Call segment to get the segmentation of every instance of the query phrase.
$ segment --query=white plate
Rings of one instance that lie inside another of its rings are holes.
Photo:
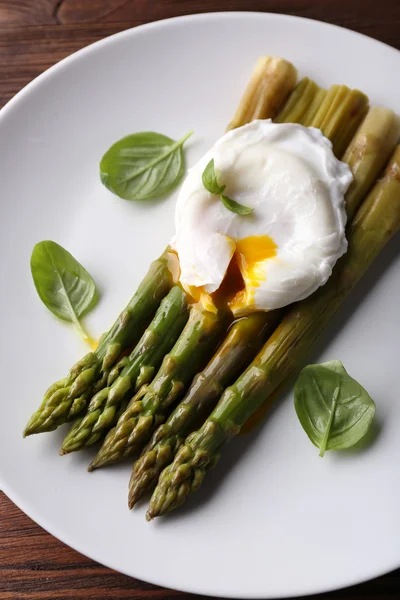
[[[136,288],[150,261],[163,249],[173,230],[174,197],[155,204],[128,203],[113,196],[99,183],[98,160],[111,143],[131,131],[154,130],[178,138],[192,128],[197,132],[188,145],[187,162],[191,165],[222,132],[233,113],[259,54],[282,55],[295,63],[301,75],[313,77],[321,84],[344,83],[367,91],[372,102],[399,109],[400,103],[400,54],[392,48],[352,32],[318,22],[285,16],[249,13],[224,13],[178,18],[141,27],[113,36],[75,54],[38,78],[6,106],[0,117],[1,245],[1,330],[0,468],[3,490],[30,516],[58,538],[101,563],[140,579],[189,592],[247,598],[269,598],[318,592],[352,584],[400,566],[400,468],[400,410],[398,378],[399,326],[398,312],[399,280],[398,239],[387,249],[338,316],[311,358],[316,360],[341,359],[351,374],[361,381],[376,400],[381,432],[372,448],[360,453],[329,453],[322,461],[298,424],[289,392],[258,431],[231,444],[201,490],[186,506],[168,518],[147,524],[143,506],[129,513],[126,505],[129,464],[88,474],[85,469],[93,452],[84,452],[61,458],[56,454],[66,429],[22,440],[22,430],[48,384],[61,377],[86,350],[70,328],[54,319],[39,302],[30,278],[29,259],[34,242],[51,237],[66,247],[85,265],[100,285],[104,296],[86,325],[97,334],[105,330]]]

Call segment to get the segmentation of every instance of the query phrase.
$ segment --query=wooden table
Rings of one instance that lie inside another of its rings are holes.
[[[108,35],[146,22],[179,15],[216,10],[249,10],[287,13],[334,23],[366,34],[400,49],[400,0],[251,0],[125,0],[0,0],[0,107],[41,72],[71,53]],[[129,578],[102,567],[67,547],[44,531],[27,517],[0,492],[0,600],[46,600],[84,599],[103,600],[130,598],[151,598],[174,599],[190,596],[166,590]],[[398,600],[400,596],[400,570],[375,580],[340,592],[312,597],[316,599],[345,599]]]

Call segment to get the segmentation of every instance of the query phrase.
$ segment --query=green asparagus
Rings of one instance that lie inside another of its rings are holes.
[[[309,108],[319,88],[313,81],[306,77],[300,81],[290,95],[285,104],[274,120],[277,123],[299,123]]]
[[[129,507],[133,506],[146,490],[153,486],[163,468],[171,462],[183,440],[201,421],[205,419],[221,395],[225,387],[234,381],[241,371],[249,364],[273,330],[281,317],[283,311],[277,311],[255,313],[247,317],[241,318],[233,324],[223,342],[204,370],[196,376],[184,399],[179,403],[166,422],[158,427],[147,446],[143,451],[141,457],[135,462],[129,486]]]
[[[138,400],[134,397],[120,417],[115,427],[109,431],[103,444],[90,466],[89,470],[120,460],[135,453],[141,444],[147,442],[155,428],[165,420],[169,408],[182,396],[193,378],[206,364],[213,352],[220,336],[227,326],[227,316],[198,308],[194,304],[187,324],[170,353],[166,355],[160,369],[150,385],[143,399]]]
[[[207,472],[215,463],[223,444],[238,433],[246,422],[260,407],[274,390],[298,368],[315,340],[351,290],[386,244],[400,228],[400,146],[398,146],[389,162],[382,179],[377,182],[357,213],[348,233],[349,248],[347,254],[340,260],[327,284],[310,297],[294,305],[289,311],[253,362],[231,387],[226,389],[215,409],[199,430],[191,434],[179,450],[172,464],[164,469],[152,497],[147,516],[149,520],[176,508],[183,503],[188,495],[199,488]]]
[[[314,119],[328,91],[322,88],[319,88],[313,98],[311,103],[306,111],[301,118],[299,122],[301,124],[308,127],[311,126]]]
[[[24,431],[24,436],[54,430],[63,423],[73,420],[86,409],[89,400],[93,394],[103,388],[107,383],[107,379],[111,369],[117,364],[122,352],[136,344],[159,305],[161,300],[168,292],[173,284],[173,277],[169,267],[172,259],[170,250],[168,247],[160,258],[153,262],[150,269],[134,295],[109,332],[102,337],[96,350],[89,353],[81,360],[72,367],[67,377],[53,384],[47,391],[40,407],[31,417]]]
[[[353,175],[353,181],[346,195],[346,210],[349,220],[353,216],[360,203],[365,197],[384,167],[398,142],[400,134],[400,119],[392,110],[382,107],[372,107],[351,142],[342,158],[351,168]]]
[[[123,358],[119,364],[120,373],[113,382],[94,395],[89,404],[87,413],[75,421],[64,440],[60,454],[64,454],[79,450],[83,447],[91,445],[103,436],[104,432],[114,424],[116,415],[119,409],[139,388],[152,380],[163,359],[164,355],[172,348],[182,331],[189,317],[189,309],[185,294],[179,286],[174,286],[162,301],[154,318],[144,333],[141,339],[130,355]],[[117,373],[111,372],[109,379],[113,379]]]
[[[297,73],[293,65],[289,62],[281,58],[263,56],[258,59],[250,80],[242,97],[235,114],[227,129],[230,130],[239,127],[256,119],[265,119],[275,117],[282,104],[292,90],[296,83]]]
[[[358,127],[368,111],[368,98],[361,92],[357,90],[351,90],[347,87],[343,85],[334,85],[328,91],[311,123],[311,125],[320,129],[324,135],[330,139],[333,145],[333,150],[336,156],[341,157],[349,144]]]

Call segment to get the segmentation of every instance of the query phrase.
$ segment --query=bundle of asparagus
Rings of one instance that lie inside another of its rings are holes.
[[[224,340],[204,370],[197,373],[184,399],[172,413],[165,424],[161,425],[155,434],[156,440],[160,440],[161,432],[173,436],[175,429],[181,436],[168,443],[176,447],[185,428],[190,428],[191,424],[198,422],[199,418],[207,416],[207,412],[212,408],[213,401],[217,400],[229,382],[233,380],[255,355],[265,340],[268,334],[272,332],[280,317],[280,310],[273,313],[255,313],[248,317],[241,318],[233,324]],[[135,410],[130,405],[118,420],[117,426],[110,430],[103,444],[92,463],[90,469],[94,469],[120,460],[133,454],[138,447],[137,436],[132,416]]]
[[[294,305],[289,311],[256,358],[234,384],[225,390],[217,406],[199,430],[191,434],[177,453],[172,464],[164,469],[152,497],[147,515],[149,520],[181,505],[189,494],[198,490],[208,470],[215,464],[223,444],[239,433],[244,424],[259,408],[276,387],[296,370],[331,317],[385,245],[400,228],[400,146],[398,146],[390,160],[383,176],[376,184],[357,213],[348,233],[349,248],[347,254],[341,259],[327,283],[310,297]]]
[[[174,286],[166,297],[162,300],[154,318],[144,333],[141,339],[130,355],[121,359],[117,365],[110,373],[106,387],[96,393],[90,401],[85,415],[77,419],[65,439],[61,451],[61,455],[95,443],[101,437],[102,433],[113,425],[121,407],[128,396],[133,391],[137,391],[144,385],[151,381],[157,369],[160,365],[166,353],[170,351],[181,333],[189,316],[189,309],[184,292],[178,286]]]
[[[150,436],[152,431],[148,428],[146,437],[142,431],[139,441],[134,431],[137,421],[132,418],[132,411],[137,409],[133,398],[131,404],[135,409],[128,408],[119,418],[115,427],[110,430],[104,443],[91,465],[90,470],[125,458],[140,450],[140,444],[145,443]],[[343,94],[343,104],[339,104],[331,119],[325,119],[325,127],[330,128],[330,132],[333,137],[346,131],[349,123],[349,118],[362,120],[364,108],[369,100],[361,93],[347,88]],[[291,95],[277,118],[281,122],[289,122],[303,115],[312,99],[313,95],[317,93],[318,89],[315,83],[305,79],[300,82]],[[200,405],[204,404],[200,387],[193,399],[190,389],[186,397],[171,416],[172,422],[176,422],[175,412],[180,415],[179,422],[182,422],[182,414],[189,415],[185,404],[193,405],[195,401]],[[145,456],[134,468],[134,472],[132,476],[132,486],[139,490],[139,486],[135,482],[136,472],[142,473],[144,464],[150,465],[155,455],[150,448],[151,459]],[[163,458],[158,460],[157,464],[159,472],[166,462],[166,455],[160,437],[160,431],[158,431],[155,438],[161,443],[156,452],[157,456],[160,449]],[[282,311],[275,311],[269,314],[269,332],[273,328],[282,314]],[[353,109],[350,116],[348,111],[349,99],[356,97],[359,99],[358,105],[363,108],[358,112]],[[168,449],[168,454],[173,458],[172,444],[177,451],[178,445],[178,438],[174,438]],[[208,410],[213,408],[212,404],[216,402],[218,396],[212,397],[208,396]],[[209,372],[213,372],[214,358],[208,366]],[[240,324],[244,330],[246,319],[251,319],[247,316]],[[153,464],[153,481],[156,476],[156,468]],[[218,364],[218,353],[215,358],[215,364]],[[151,429],[154,429],[155,422],[153,419]],[[208,393],[206,385],[203,393]],[[162,430],[167,430],[169,422]],[[224,341],[229,344],[229,339]],[[191,426],[188,421],[187,426]]]
[[[372,182],[380,171],[389,154],[393,149],[400,133],[400,126],[399,121],[393,112],[387,109],[379,107],[375,107],[370,110],[349,147],[344,158],[354,172],[354,180],[346,196],[346,211],[350,222]],[[182,415],[186,415],[185,409],[180,409],[187,403],[192,404],[194,400],[189,393],[186,399],[178,406],[165,425],[160,427],[155,433],[151,441],[133,467],[130,484],[129,505],[132,507],[145,491],[154,484],[162,469],[171,462],[181,444],[181,437],[186,434],[186,424]],[[108,450],[102,448],[95,460],[99,466],[107,463]],[[342,120],[335,119],[338,126],[335,131],[345,130],[347,121],[346,111],[342,111]],[[178,423],[182,423],[182,435],[178,436],[179,432]],[[171,421],[173,436],[168,432]],[[110,440],[107,446],[111,446],[112,430],[109,435]],[[175,413],[181,416],[178,421],[175,417]],[[187,427],[192,424],[189,419]],[[293,94],[297,94],[297,87]],[[325,122],[329,125],[329,119]],[[213,408],[210,402],[210,409]]]

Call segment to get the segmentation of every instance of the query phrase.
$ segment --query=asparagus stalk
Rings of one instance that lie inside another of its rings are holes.
[[[72,420],[86,409],[88,401],[95,391],[105,386],[110,371],[116,364],[122,352],[137,343],[147,324],[157,309],[162,298],[166,295],[173,284],[173,278],[169,267],[172,259],[170,250],[168,247],[159,258],[153,262],[149,271],[143,280],[138,289],[107,334],[102,337],[96,351],[89,353],[72,367],[67,377],[49,387],[39,408],[30,418],[24,432],[24,436],[54,430],[60,425]]]
[[[333,145],[333,152],[340,158],[343,154],[368,110],[368,98],[361,92],[357,90],[351,90],[345,86],[334,85],[329,89],[316,114],[310,125],[320,129],[324,135],[330,139]]]
[[[318,110],[326,96],[327,92],[324,88],[318,88],[307,110],[302,117],[299,122],[301,124],[308,127],[311,125],[316,115]]]
[[[161,302],[155,316],[129,357],[124,357],[119,364],[119,368],[123,367],[119,375],[114,379],[115,375],[112,371],[109,378],[115,380],[95,394],[91,400],[86,414],[75,421],[64,440],[60,454],[76,451],[97,441],[101,436],[106,427],[110,427],[114,424],[116,415],[123,402],[143,385],[150,382],[161,363],[164,356],[173,346],[181,333],[189,316],[189,309],[187,304],[186,295],[179,286],[174,286],[169,293]]]
[[[197,375],[183,400],[179,403],[166,422],[158,427],[139,459],[135,462],[129,486],[129,503],[130,509],[135,504],[145,491],[154,485],[158,477],[164,467],[171,462],[184,439],[210,412],[214,407],[225,387],[232,383],[242,370],[249,364],[273,330],[278,322],[282,311],[272,311],[255,313],[247,317],[241,318],[233,324],[223,342],[204,370]]]
[[[291,63],[281,58],[263,56],[258,59],[250,80],[244,93],[234,116],[231,122],[228,126],[227,131],[236,128],[256,119],[274,118],[280,107],[295,85],[297,76],[296,70]]]
[[[234,384],[225,390],[217,406],[199,430],[191,434],[179,450],[172,464],[163,471],[152,497],[147,516],[149,520],[176,508],[183,503],[187,496],[199,488],[209,468],[213,466],[224,443],[237,434],[245,423],[260,407],[271,393],[300,366],[310,348],[339,306],[386,244],[400,228],[400,146],[397,146],[382,179],[378,181],[357,213],[348,235],[349,247],[347,254],[340,260],[327,284],[310,297],[294,305],[289,311],[256,358]]]
[[[313,81],[306,77],[301,80],[290,94],[286,102],[274,120],[277,123],[299,123],[308,110],[316,95],[319,87]]]
[[[342,158],[351,168],[354,179],[346,194],[346,209],[349,220],[353,216],[361,201],[366,195],[387,162],[395,147],[400,135],[400,120],[392,110],[382,107],[372,107],[351,142]]]
[[[155,428],[166,419],[168,410],[184,393],[188,385],[196,374],[203,368],[216,346],[218,338],[228,323],[222,314],[203,310],[193,306],[189,319],[182,333],[170,353],[165,356],[160,369],[148,388],[146,393],[142,399],[133,398],[126,409],[119,418],[115,427],[109,431],[103,444],[90,466],[89,471],[106,464],[120,460],[135,453],[138,449],[140,444],[147,442]]]

